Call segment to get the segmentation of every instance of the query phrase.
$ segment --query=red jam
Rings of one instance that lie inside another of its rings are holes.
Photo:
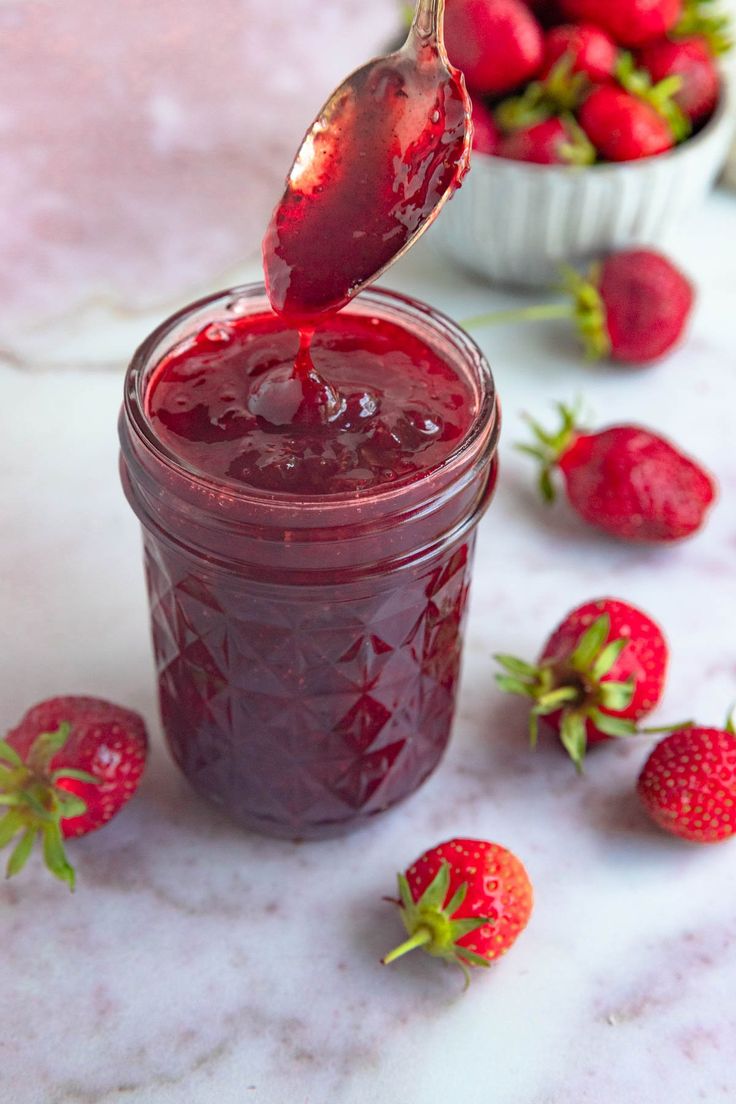
[[[312,340],[311,357],[299,352],[299,337],[270,312],[231,323],[208,326],[164,357],[148,385],[147,409],[157,437],[193,468],[208,475],[265,490],[302,495],[341,494],[367,490],[397,480],[420,477],[427,470],[437,466],[460,444],[475,414],[473,395],[455,371],[417,336],[382,318],[345,311],[326,320]]]
[[[252,288],[216,297],[164,324],[138,352],[129,371],[121,427],[123,484],[142,525],[163,726],[174,757],[195,788],[251,830],[290,837],[319,837],[352,828],[408,796],[435,769],[448,742],[454,708],[476,527],[494,486],[497,421],[488,365],[467,335],[427,308],[386,292],[366,292],[314,336],[313,363],[330,386],[312,378],[308,360],[296,357],[298,338],[270,315],[262,289]]]

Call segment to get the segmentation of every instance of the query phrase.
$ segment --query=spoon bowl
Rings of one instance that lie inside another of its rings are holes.
[[[269,295],[274,310],[302,328],[314,328],[320,317],[339,309],[401,256],[433,221],[468,169],[472,135],[471,106],[461,73],[450,65],[443,42],[444,0],[420,0],[408,37],[401,50],[369,62],[346,79],[330,97],[305,135],[264,238],[264,267]]]

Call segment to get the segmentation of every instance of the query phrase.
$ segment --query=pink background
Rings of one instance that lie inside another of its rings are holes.
[[[394,33],[399,21],[397,0],[18,0],[0,0],[0,133],[3,151],[0,191],[0,339],[45,317],[56,317],[90,299],[133,310],[167,302],[208,287],[257,250],[263,228],[299,138],[331,88],[346,72],[380,49]]]

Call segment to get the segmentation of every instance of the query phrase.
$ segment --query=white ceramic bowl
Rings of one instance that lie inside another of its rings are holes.
[[[700,203],[724,165],[735,122],[733,84],[724,78],[722,96],[714,115],[698,134],[666,154],[626,163],[609,163],[587,167],[549,166],[521,163],[474,152],[471,171],[460,191],[446,207],[431,232],[435,245],[461,266],[494,282],[527,287],[549,286],[559,280],[559,263],[584,261],[631,244],[657,245],[669,229]]]

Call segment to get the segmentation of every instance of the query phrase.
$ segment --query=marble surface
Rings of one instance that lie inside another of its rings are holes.
[[[658,721],[691,715],[718,724],[736,695],[736,454],[733,444],[736,362],[734,343],[736,197],[720,192],[680,232],[670,247],[700,285],[700,301],[687,344],[661,366],[641,372],[585,365],[562,324],[481,333],[504,400],[503,475],[497,499],[482,524],[458,721],[449,754],[435,777],[404,807],[350,839],[300,846],[243,835],[192,794],[167,757],[158,726],[137,526],[117,485],[115,424],[125,353],[172,301],[104,323],[89,302],[57,328],[39,332],[35,372],[7,363],[0,368],[0,498],[4,539],[0,544],[0,721],[8,727],[36,700],[61,692],[106,695],[144,712],[153,736],[152,760],[138,796],[109,827],[72,847],[80,885],[73,897],[32,862],[22,879],[0,885],[3,931],[0,977],[0,1098],[19,1104],[363,1104],[375,1100],[430,1104],[457,1097],[469,1104],[708,1104],[736,1100],[736,844],[703,850],[665,837],[645,821],[631,793],[648,741],[599,748],[581,780],[549,739],[532,755],[525,744],[525,706],[493,688],[491,654],[499,649],[532,656],[547,631],[573,604],[608,591],[639,603],[665,625],[673,650],[671,675]],[[603,421],[638,419],[671,434],[718,473],[722,496],[704,534],[680,547],[657,551],[618,546],[582,528],[563,503],[547,512],[534,500],[531,465],[512,449],[524,408],[543,416],[552,400],[579,394]],[[538,897],[531,924],[512,953],[463,993],[460,974],[420,954],[387,970],[377,960],[402,934],[396,913],[380,899],[393,891],[395,870],[432,844],[458,834],[490,838],[515,850],[528,866]],[[436,258],[429,240],[397,268],[389,282],[461,317],[519,300],[466,279]],[[44,368],[53,350],[66,370]]]

